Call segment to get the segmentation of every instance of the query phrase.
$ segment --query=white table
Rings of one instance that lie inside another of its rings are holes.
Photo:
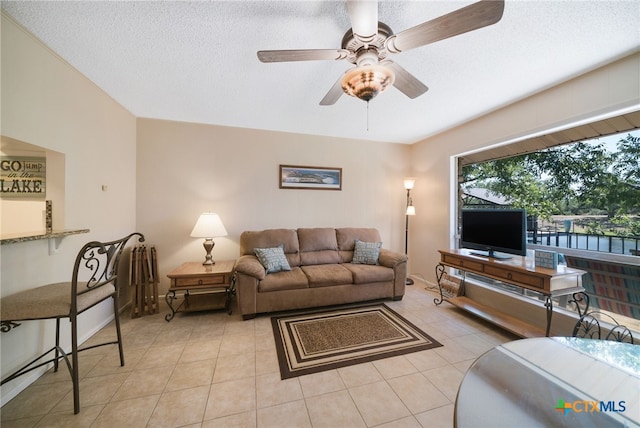
[[[577,427],[640,426],[640,346],[609,341],[573,338],[552,337],[517,340],[496,347],[481,356],[474,362],[465,375],[459,389],[455,407],[455,421],[457,427],[549,427],[556,426]]]

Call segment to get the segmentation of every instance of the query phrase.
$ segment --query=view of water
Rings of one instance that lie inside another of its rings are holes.
[[[567,248],[580,249],[610,253],[630,255],[634,252],[640,250],[640,238],[626,238],[610,236],[594,235],[571,233],[538,233],[536,243],[540,245],[547,245],[562,248]],[[529,233],[528,241],[533,243],[533,237]]]

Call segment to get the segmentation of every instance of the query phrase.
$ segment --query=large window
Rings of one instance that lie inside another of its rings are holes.
[[[528,229],[528,243],[563,248],[570,248],[636,256],[640,255],[640,131],[635,130],[606,137],[558,146],[516,156],[462,166],[461,187],[463,207],[500,207],[525,208],[529,216]]]
[[[582,282],[591,298],[591,307],[611,312],[625,323],[640,332],[640,112],[636,111],[597,122],[528,139],[459,158],[459,194],[458,209],[474,207],[502,207],[525,208],[528,214],[528,249],[551,248],[566,255],[568,265],[588,271]],[[488,286],[509,290],[504,284],[489,281]],[[564,300],[556,303],[561,307],[574,308]]]

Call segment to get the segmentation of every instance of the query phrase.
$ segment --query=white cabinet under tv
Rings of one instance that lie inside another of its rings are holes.
[[[470,250],[462,249],[452,249],[448,250],[439,250],[441,259],[436,271],[441,294],[441,298],[434,301],[438,305],[444,300],[462,309],[466,310],[515,334],[522,337],[548,336],[553,312],[553,297],[572,295],[585,292],[582,286],[582,277],[586,272],[576,269],[563,267],[558,270],[536,267],[533,259],[519,256],[514,256],[506,260],[474,255]],[[542,329],[506,313],[473,300],[464,294],[464,283],[467,272],[503,282],[511,285],[540,293],[545,299],[544,305],[546,310],[546,328]],[[443,293],[444,285],[442,280],[447,268],[455,268],[462,273],[461,283],[456,293]]]

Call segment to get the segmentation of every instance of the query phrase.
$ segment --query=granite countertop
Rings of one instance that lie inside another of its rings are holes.
[[[47,239],[56,238],[61,238],[66,236],[78,234],[89,233],[90,229],[73,229],[71,230],[56,230],[46,233],[35,232],[32,234],[12,234],[4,235],[0,237],[0,245],[12,244],[17,243],[30,241]]]

